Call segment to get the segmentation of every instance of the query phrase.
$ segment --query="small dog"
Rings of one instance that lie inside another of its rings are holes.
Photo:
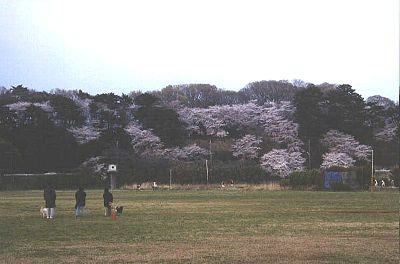
[[[42,218],[48,218],[48,210],[49,209],[42,207],[41,206],[40,211]]]
[[[116,206],[115,209],[118,215],[122,214],[123,210],[123,206]]]

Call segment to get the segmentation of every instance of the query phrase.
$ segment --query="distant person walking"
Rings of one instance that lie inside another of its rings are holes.
[[[47,218],[51,219],[55,217],[55,211],[56,203],[55,205],[56,197],[56,193],[54,189],[51,185],[47,185],[44,190],[44,195],[45,205],[48,211]]]
[[[83,211],[85,206],[86,194],[84,191],[83,187],[79,187],[77,192],[75,194],[75,198],[76,202],[75,207],[75,218],[77,218],[82,215]]]
[[[110,193],[108,188],[105,188],[104,191],[103,196],[105,212],[105,216],[110,216],[111,214],[111,208],[113,200],[113,196],[111,192]]]

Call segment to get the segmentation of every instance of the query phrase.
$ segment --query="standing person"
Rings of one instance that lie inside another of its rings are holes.
[[[85,206],[86,194],[84,191],[83,187],[79,187],[77,192],[75,194],[76,203],[75,208],[75,218],[77,218],[82,215],[83,210]]]
[[[112,193],[110,193],[108,188],[105,188],[104,191],[103,196],[105,212],[105,216],[110,216],[111,214],[111,206],[113,201],[113,197]]]
[[[54,189],[51,185],[47,185],[44,191],[44,198],[46,206],[48,212],[47,217],[51,219],[55,217],[55,211],[56,203],[55,205],[56,197],[56,193]]]

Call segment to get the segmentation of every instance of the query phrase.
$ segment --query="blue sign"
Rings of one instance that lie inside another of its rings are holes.
[[[325,172],[324,177],[324,187],[327,188],[331,188],[331,184],[334,183],[342,183],[342,173],[340,172]]]

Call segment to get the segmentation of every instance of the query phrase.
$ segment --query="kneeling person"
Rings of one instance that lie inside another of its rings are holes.
[[[111,208],[113,201],[113,196],[111,192],[110,193],[108,188],[105,188],[104,190],[103,197],[105,212],[105,216],[110,216],[111,214]]]

